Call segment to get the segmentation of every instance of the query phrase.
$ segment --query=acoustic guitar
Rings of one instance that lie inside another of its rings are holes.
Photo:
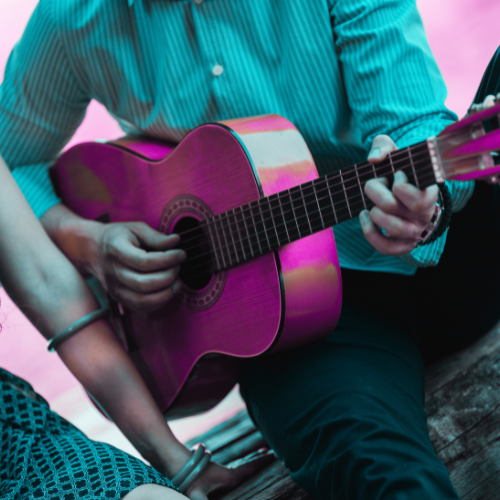
[[[500,149],[499,105],[450,125],[440,136],[392,153],[386,160],[375,165],[364,162],[320,178],[307,145],[292,123],[279,115],[268,115],[204,124],[193,130],[177,146],[149,138],[129,137],[106,143],[82,143],[61,155],[51,172],[55,188],[67,206],[82,217],[108,222],[142,221],[164,233],[178,233],[182,239],[180,245],[189,255],[179,271],[183,286],[182,291],[159,312],[141,315],[115,306],[112,322],[119,337],[167,420],[200,413],[220,402],[236,383],[243,359],[296,347],[325,338],[333,331],[340,315],[342,294],[341,277],[332,227],[359,215],[360,211],[374,206],[364,194],[363,186],[371,177],[389,177],[401,169],[419,189],[449,179],[495,178],[500,169],[490,151]]]

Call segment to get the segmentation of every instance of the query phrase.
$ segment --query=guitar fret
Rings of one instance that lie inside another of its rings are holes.
[[[240,244],[243,255],[243,260],[247,260],[246,254],[243,245],[243,243],[238,222],[237,217],[235,210],[234,208],[233,210],[232,210],[235,221],[236,229],[238,233],[239,242]]]
[[[277,229],[276,224],[272,210],[271,202],[270,198],[268,203],[269,207],[269,211],[270,213],[273,226],[276,236],[278,245],[282,245],[281,244]]]
[[[307,220],[310,229],[311,235],[313,232],[312,227],[310,222],[309,215],[307,209],[307,207],[304,196],[303,189],[299,188],[301,196],[303,203],[306,216]]]
[[[414,180],[417,187],[420,187],[419,184],[415,169],[415,168],[412,155],[411,150],[412,149],[408,148],[408,153],[414,177]]]
[[[263,254],[262,248],[260,243],[260,239],[258,233],[257,227],[254,216],[252,208],[250,204],[249,207],[250,213],[255,230],[256,234],[256,238],[259,249],[259,253]]]
[[[321,223],[324,229],[326,227],[323,219],[322,210],[320,206],[317,194],[316,188],[314,182],[316,181],[313,181],[312,185],[314,192],[314,194],[318,208],[319,214],[321,219]]]
[[[222,232],[226,245],[225,246],[226,251],[229,261],[229,266],[232,267],[233,265],[233,260],[231,254],[231,250],[229,242],[226,235],[226,230],[224,226],[224,221],[227,220],[227,215],[225,220],[223,217],[224,213],[219,215],[219,220],[221,224]]]
[[[357,165],[353,165],[355,170],[358,183],[362,199],[365,210],[367,209],[366,201],[364,195],[360,180],[358,170]]]
[[[340,176],[346,202],[349,213],[350,218],[352,218],[351,208],[350,207],[348,198],[346,190],[344,181],[342,176],[342,172],[340,170],[339,172]]]
[[[261,201],[260,198],[257,202],[259,210],[262,220],[262,224],[264,232],[269,249],[269,251],[272,247],[268,236],[266,227],[265,223],[265,219],[263,214],[262,209],[260,202]]]
[[[293,201],[291,191],[292,190],[288,189],[288,193],[290,198],[290,203],[293,215],[297,227],[298,235],[299,233],[299,238],[302,238],[302,236],[298,222],[298,221],[293,203]]]
[[[218,228],[217,225],[217,221],[216,217],[218,216],[215,216],[214,219],[214,225],[218,242],[219,243],[219,247],[223,263],[223,268],[226,268],[226,262],[224,257],[223,246],[222,246]]]
[[[338,224],[338,220],[336,212],[335,206],[332,195],[329,183],[330,179],[326,178],[326,183],[328,192],[332,207],[334,216],[335,218],[335,223]]]
[[[280,193],[277,193],[278,202],[279,204],[279,208],[280,208],[284,223],[284,227],[287,235],[288,241],[289,242],[291,242],[291,239],[288,230],[287,223],[285,217],[284,210],[283,212],[283,207],[281,202]]]
[[[217,253],[217,248],[214,240],[211,226],[210,219],[207,221],[207,225],[210,237],[212,243],[213,249],[217,264],[217,270],[220,271],[221,269],[220,263],[219,261],[219,257]],[[213,223],[214,219],[212,216],[212,221]]]
[[[239,258],[238,253],[238,252],[235,241],[233,236],[233,232],[231,228],[231,226],[230,215],[228,211],[226,214],[226,220],[228,225],[229,233],[230,236],[232,241],[235,254],[235,257],[238,264],[240,260]]]
[[[242,217],[246,233],[248,238],[249,246],[252,257],[254,256],[254,254],[252,246],[251,239],[248,227],[246,223],[246,218],[243,212],[243,207],[240,207],[240,210]]]

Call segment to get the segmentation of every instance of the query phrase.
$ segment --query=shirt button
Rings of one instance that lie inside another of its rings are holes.
[[[221,65],[217,64],[213,66],[212,71],[213,75],[218,77],[219,76],[223,74],[224,69]]]
[[[194,3],[197,5],[201,5],[203,1],[204,0],[194,0]]]

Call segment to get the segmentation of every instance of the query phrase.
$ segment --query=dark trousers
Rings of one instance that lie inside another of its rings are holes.
[[[434,361],[470,344],[493,328],[500,316],[500,274],[499,189],[477,182],[474,194],[464,210],[454,215],[445,250],[438,267],[419,269],[414,277],[343,270],[344,306],[338,326],[327,340],[301,349],[253,360],[246,365],[240,387],[250,413],[262,433],[291,472],[292,478],[316,499],[371,500],[458,499],[445,467],[436,455],[429,438],[424,410],[424,363]],[[499,92],[500,60],[500,56],[493,58],[475,102],[481,102],[486,94]]]
[[[473,196],[464,210],[453,216],[453,224],[442,260],[436,268],[419,269],[414,277],[343,270],[344,302],[340,323],[327,340],[301,349],[255,360],[247,365],[241,380],[241,391],[252,417],[267,440],[291,471],[293,479],[317,499],[375,500],[382,499],[458,499],[450,482],[447,470],[436,455],[429,439],[424,410],[424,361],[431,362],[464,347],[488,332],[500,318],[500,235],[494,227],[494,187],[478,183]]]

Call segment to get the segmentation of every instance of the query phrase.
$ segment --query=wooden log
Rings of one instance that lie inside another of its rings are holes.
[[[462,500],[491,500],[500,499],[500,329],[495,329],[474,345],[428,368],[426,375],[426,401],[425,408],[431,440],[438,454],[449,470],[453,484]],[[213,461],[224,464],[230,464],[265,445],[265,441],[251,421],[245,410],[189,442],[190,446],[197,442],[204,442],[213,453]],[[240,486],[234,491],[216,496],[217,500],[309,500],[313,498],[291,480],[288,471],[280,461],[276,460]]]
[[[500,498],[500,331],[496,328],[472,346],[432,366],[427,370],[426,401],[425,409],[427,414],[430,436],[437,453],[449,470],[452,481],[461,499],[466,500],[491,500]]]

